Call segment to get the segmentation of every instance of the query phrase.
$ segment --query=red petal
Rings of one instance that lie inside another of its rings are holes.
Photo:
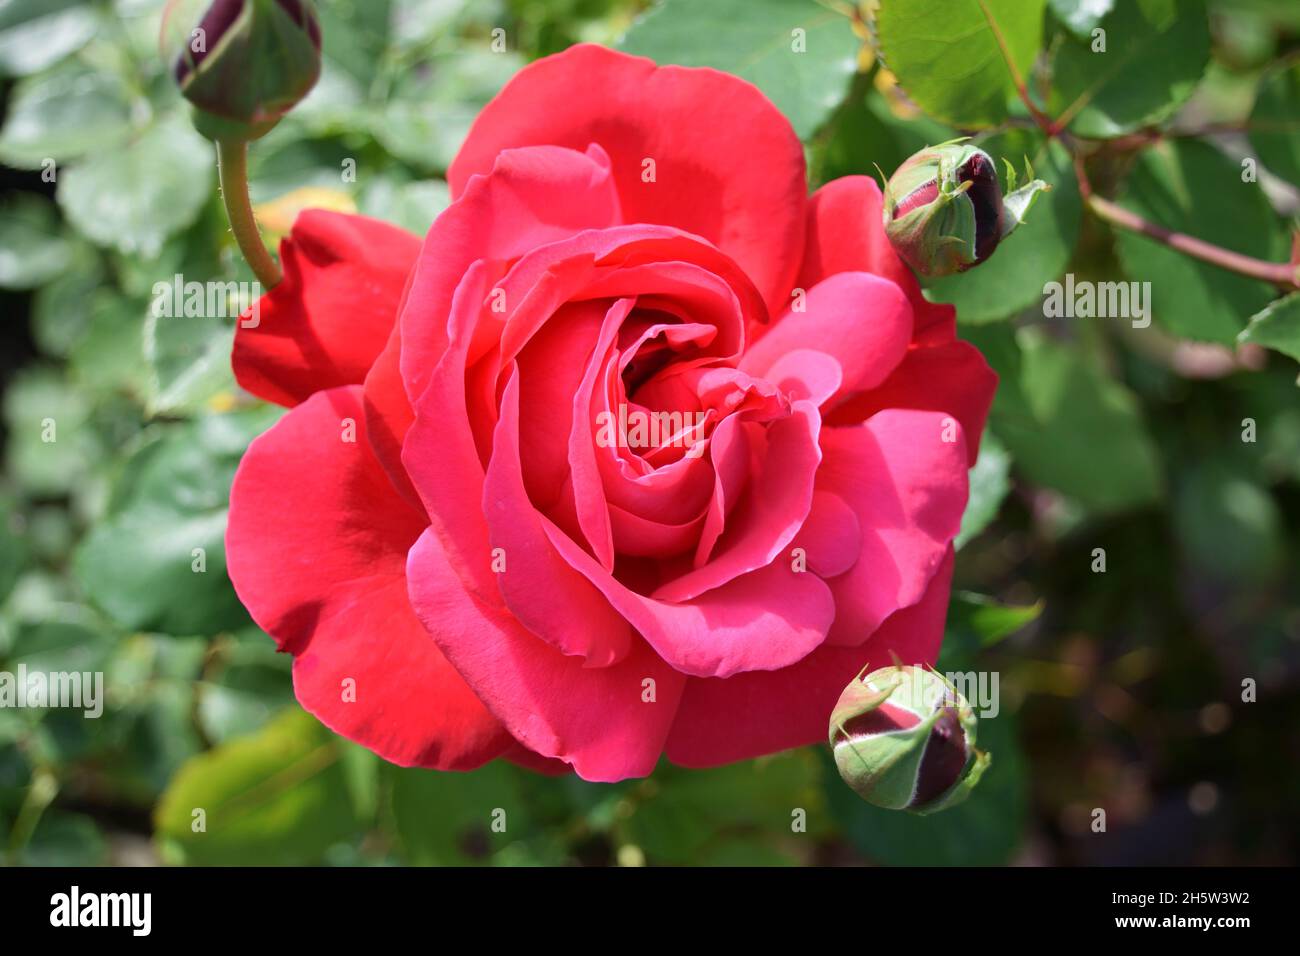
[[[828,581],[836,602],[836,618],[827,641],[837,644],[860,644],[894,612],[920,601],[959,528],[968,493],[967,459],[963,434],[940,414],[907,410],[886,410],[859,426],[825,429],[822,434],[823,465],[817,475],[817,490],[837,495],[855,512],[863,540],[859,558],[848,571]]]
[[[840,425],[863,421],[884,409],[915,409],[948,413],[959,423],[966,438],[969,463],[973,465],[977,457],[980,440],[997,385],[998,379],[979,351],[966,341],[954,340],[942,345],[913,347],[892,375],[877,388],[853,397],[827,414],[827,425]]]
[[[579,657],[567,656],[523,629],[508,611],[479,602],[463,587],[437,534],[429,529],[411,550],[409,565],[412,603],[449,659],[523,745],[541,756],[565,760],[583,779],[606,782],[650,774],[660,756],[685,678],[667,665],[640,640],[634,638],[630,654],[615,666],[586,668]],[[653,687],[653,700],[646,699]]]
[[[454,196],[462,192],[470,176],[489,171],[499,151],[514,147],[548,143],[583,150],[595,142],[609,154],[626,223],[658,223],[676,226],[712,241],[747,270],[771,307],[788,302],[805,229],[806,183],[802,148],[787,121],[755,87],[734,76],[712,70],[668,66],[585,43],[525,67],[479,115],[447,176]],[[654,182],[643,181],[647,160],[654,161]]]
[[[398,764],[468,770],[502,753],[513,741],[444,658],[411,609],[405,577],[406,552],[428,522],[394,490],[366,443],[360,387],[343,387],[313,395],[250,445],[234,481],[226,543],[230,578],[253,619],[294,656],[294,687],[300,703],[330,728]],[[355,441],[343,441],[349,420],[356,425]],[[347,688],[355,688],[355,701],[347,700]]]
[[[863,646],[849,647],[824,645],[794,665],[775,672],[755,671],[724,678],[691,678],[687,682],[666,747],[666,756],[676,764],[691,767],[714,766],[827,740],[829,715],[846,685],[865,666],[875,668],[891,664],[894,653],[905,663],[934,664],[942,640],[952,572],[951,548],[919,603],[891,616]]]
[[[882,220],[883,198],[874,180],[864,176],[851,176],[838,179],[823,185],[810,199],[807,239],[797,287],[808,290],[828,277],[845,271],[865,271],[890,279],[902,289],[913,306],[915,323],[913,340],[917,342],[947,341],[953,339],[955,310],[951,306],[934,304],[925,299],[913,273],[895,252],[884,231]]]
[[[284,280],[260,299],[256,324],[247,311],[237,326],[232,358],[236,379],[245,389],[262,398],[285,406],[294,406],[319,390],[360,383],[389,338],[407,279],[419,250],[419,239],[405,231],[374,219],[319,210],[304,210],[280,246]]]

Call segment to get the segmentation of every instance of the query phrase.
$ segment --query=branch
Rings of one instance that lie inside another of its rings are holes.
[[[1226,270],[1255,279],[1289,290],[1300,290],[1300,266],[1295,263],[1277,263],[1258,259],[1223,248],[1195,237],[1174,231],[1152,222],[1104,198],[1094,194],[1081,158],[1075,157],[1075,166],[1081,194],[1090,210],[1101,219],[1114,225],[1140,234],[1182,253]]]

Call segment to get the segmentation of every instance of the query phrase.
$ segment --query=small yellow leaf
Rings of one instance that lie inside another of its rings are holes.
[[[254,210],[255,216],[264,234],[264,238],[269,244],[277,241],[289,232],[298,214],[305,209],[318,208],[343,213],[356,213],[356,205],[351,196],[343,190],[309,186],[294,190],[268,202],[257,205]]]

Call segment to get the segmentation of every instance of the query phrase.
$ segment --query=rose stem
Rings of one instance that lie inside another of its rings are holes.
[[[241,252],[264,289],[270,290],[282,280],[282,272],[262,240],[255,219],[248,191],[247,156],[247,142],[222,140],[217,143],[219,174],[221,191],[231,228]]]
[[[1189,256],[1233,272],[1291,290],[1300,289],[1300,266],[1296,263],[1277,263],[1258,259],[1225,249],[1192,236],[1174,231],[1152,222],[1104,198],[1094,194],[1081,159],[1076,156],[1075,165],[1081,193],[1089,209],[1102,220],[1147,237]]]
[[[1075,154],[1074,161],[1081,194],[1094,214],[1113,225],[1133,231],[1187,255],[1239,274],[1291,290],[1300,289],[1300,263],[1277,263],[1255,259],[1155,224],[1093,193],[1079,156]],[[977,0],[1003,57],[1019,96],[1035,122],[1049,140],[1061,137],[1067,124],[1090,98],[1086,92],[1057,119],[1053,120],[1041,111],[1031,99],[1023,77],[1013,60],[999,25],[983,0]]]

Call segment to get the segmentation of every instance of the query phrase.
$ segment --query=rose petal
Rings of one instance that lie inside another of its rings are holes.
[[[829,715],[845,686],[865,667],[872,669],[892,664],[894,654],[905,663],[934,665],[942,639],[952,573],[952,553],[949,549],[920,602],[889,617],[864,646],[846,647],[822,646],[794,665],[776,672],[750,672],[723,679],[689,678],[665,749],[670,761],[686,767],[710,767],[827,740]]]
[[[251,444],[234,479],[226,542],[230,577],[241,600],[256,622],[294,656],[294,689],[302,706],[332,729],[396,763],[446,769],[471,769],[502,753],[512,740],[442,655],[410,608],[405,579],[406,551],[425,527],[424,516],[396,493],[366,443],[360,387],[342,387],[315,394]],[[344,441],[347,423],[355,423],[355,441]]]
[[[506,604],[522,625],[566,655],[581,656],[588,667],[605,668],[625,658],[633,645],[629,622],[612,607],[595,587],[573,568],[551,547],[545,527],[556,527],[539,513],[527,494],[522,472],[518,373],[510,376],[503,398],[494,447],[482,491],[482,508],[487,520],[490,545],[503,551],[506,569],[497,574],[500,590]]]
[[[256,323],[247,311],[237,325],[232,355],[235,376],[240,385],[257,396],[284,406],[294,406],[315,392],[342,385],[360,384],[388,340],[411,268],[419,249],[419,240],[402,229],[365,217],[311,209],[301,212],[279,250],[285,278],[260,300]]]
[[[418,508],[420,500],[401,462],[402,441],[415,418],[400,376],[400,328],[394,324],[388,343],[372,365],[364,381],[363,392],[366,421],[366,433],[377,459],[399,492]]]
[[[857,562],[862,550],[862,530],[856,514],[840,496],[824,490],[817,490],[813,496],[812,507],[792,545],[803,549],[809,567],[823,579],[834,577],[845,572]]]
[[[814,349],[835,357],[842,367],[842,384],[832,400],[873,388],[883,382],[904,357],[912,334],[912,309],[902,290],[890,280],[863,272],[842,272],[825,279],[807,292],[805,312],[787,311],[762,337],[748,348],[740,365],[745,372],[763,378],[780,358],[797,349]]]
[[[817,444],[821,418],[810,401],[795,401],[790,417],[772,423],[762,431],[763,446],[752,463],[748,479],[748,492],[726,517],[726,528],[705,564],[658,587],[653,596],[667,602],[686,602],[748,572],[766,566],[792,541],[811,508],[815,474],[822,457]]]
[[[967,342],[954,340],[942,345],[912,347],[892,375],[877,388],[854,396],[828,413],[827,424],[842,425],[864,421],[879,411],[890,408],[926,410],[947,413],[959,422],[967,441],[968,463],[973,466],[978,454],[980,440],[999,380],[979,351]]]
[[[580,150],[596,142],[609,153],[625,222],[670,224],[708,239],[733,258],[751,275],[771,308],[788,301],[805,228],[806,183],[802,148],[788,122],[756,88],[735,76],[712,70],[665,66],[593,45],[581,44],[527,66],[481,111],[447,176],[453,195],[459,195],[473,174],[487,171],[502,149],[548,143]],[[648,180],[647,160],[654,161],[653,178]]]
[[[882,220],[883,197],[875,181],[866,176],[848,176],[828,182],[814,193],[809,204],[809,219],[803,263],[796,286],[808,290],[831,276],[843,272],[861,271],[871,273],[894,282],[906,295],[913,308],[915,341],[932,343],[951,340],[955,333],[955,311],[952,306],[934,304],[926,300],[913,273],[895,252],[884,231]]]
[[[580,658],[565,655],[524,630],[509,612],[478,602],[462,587],[438,536],[429,530],[412,548],[408,566],[412,604],[443,652],[511,733],[531,751],[569,763],[584,780],[610,782],[650,774],[659,758],[685,678],[671,669],[638,638],[622,662],[606,668],[585,668]]]
[[[885,410],[858,426],[822,430],[823,463],[817,477],[818,490],[837,495],[855,511],[862,534],[862,550],[858,560],[846,573],[828,580],[836,601],[836,619],[827,642],[860,645],[891,613],[920,601],[959,528],[968,493],[966,446],[959,424],[940,413],[905,410]]]
[[[421,248],[402,320],[403,343],[401,366],[409,397],[419,399],[448,343],[447,318],[455,292],[468,268],[476,259],[506,264],[532,250],[589,229],[600,229],[619,222],[618,200],[610,175],[608,159],[597,146],[586,153],[555,147],[535,147],[496,154],[458,193],[459,198],[436,219]]]
[[[722,676],[748,670],[781,668],[799,660],[822,642],[836,613],[828,587],[814,574],[795,572],[788,563],[778,561],[737,578],[684,604],[673,604],[649,598],[625,586],[552,525],[545,528],[558,553],[597,586],[664,660],[682,673],[700,676]]]

